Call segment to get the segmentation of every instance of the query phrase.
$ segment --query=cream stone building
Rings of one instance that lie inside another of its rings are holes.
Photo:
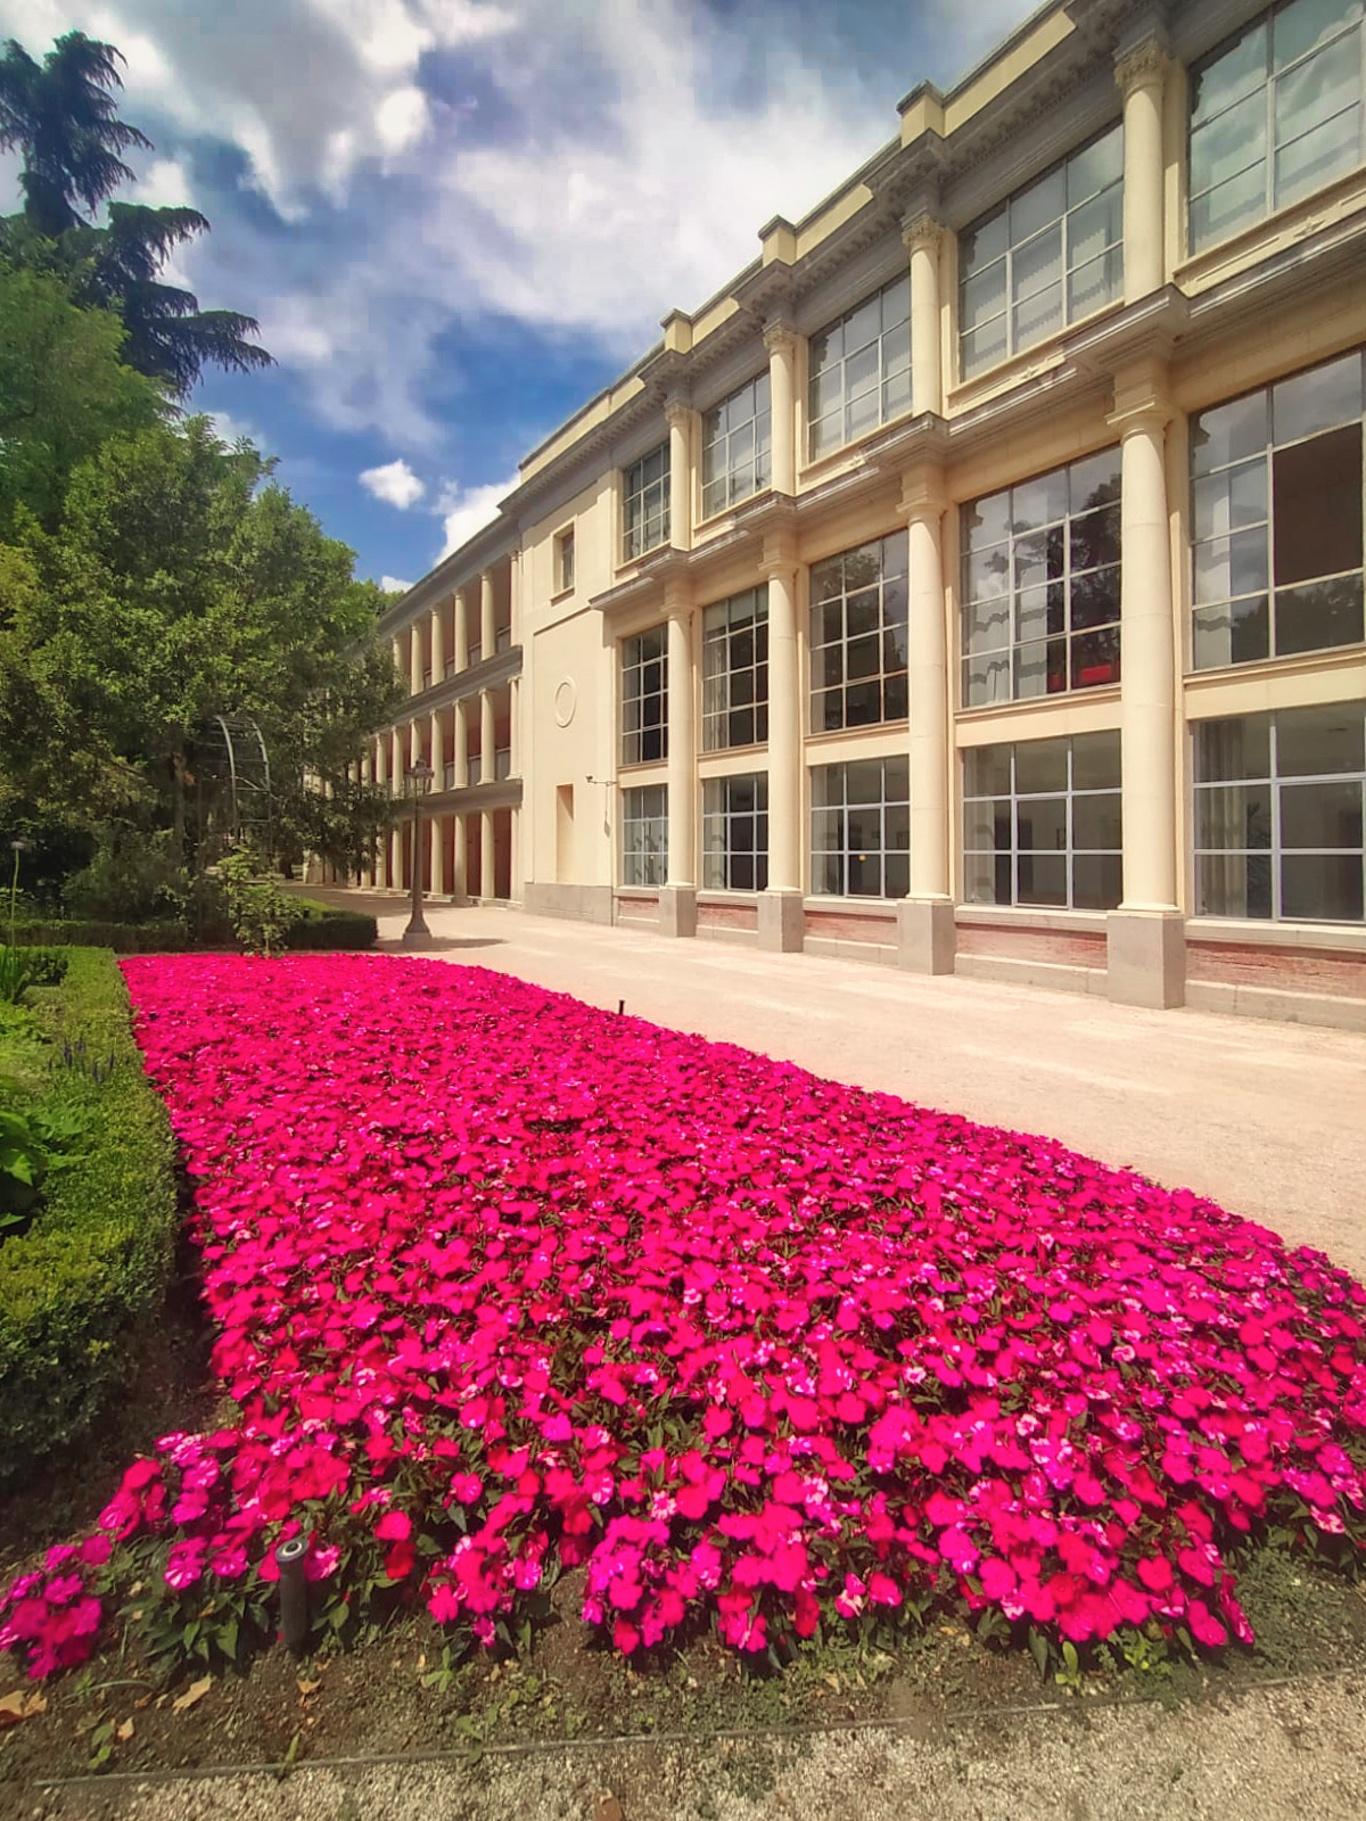
[[[949,94],[922,83],[900,105],[899,133],[809,217],[766,224],[755,261],[698,310],[670,314],[656,347],[526,458],[498,519],[393,604],[382,621],[412,698],[362,768],[393,786],[419,756],[437,772],[422,865],[431,891],[634,928],[1101,993],[1117,1000],[1366,1025],[1364,886],[1363,351],[1366,347],[1366,39],[1362,0],[1199,0],[1167,6],[1064,0],[1037,13]],[[362,882],[406,886],[412,857],[399,830]]]

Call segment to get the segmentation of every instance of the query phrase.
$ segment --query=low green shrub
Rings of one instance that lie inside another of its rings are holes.
[[[321,915],[296,919],[284,933],[283,947],[292,950],[365,950],[374,946],[378,935],[376,919],[368,914],[324,907]]]
[[[160,1305],[170,1276],[177,1214],[173,1147],[165,1110],[146,1077],[131,1028],[126,990],[111,953],[78,948],[71,953],[64,983],[33,994],[36,1020],[48,1040],[47,1065],[33,1102],[45,1112],[82,1125],[79,1154],[44,1183],[43,1203],[25,1232],[0,1240],[0,1485],[25,1480],[42,1456],[86,1431],[121,1381],[130,1333]],[[69,1067],[67,1051],[102,1057],[99,1071]]]
[[[174,920],[131,925],[127,923],[58,920],[20,922],[16,927],[16,940],[20,945],[47,944],[111,948],[117,953],[173,953],[199,949],[233,949],[236,945],[228,924],[205,923],[196,936],[185,924]],[[373,915],[321,906],[290,898],[291,918],[278,943],[283,950],[361,950],[375,946],[378,929]],[[299,915],[300,904],[309,907]]]

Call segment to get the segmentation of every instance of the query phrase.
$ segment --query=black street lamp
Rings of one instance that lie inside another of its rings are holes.
[[[405,777],[411,791],[413,808],[411,843],[411,915],[403,936],[403,946],[412,948],[425,947],[430,944],[431,936],[423,915],[423,861],[421,845],[422,815],[422,798],[431,784],[434,774],[431,766],[421,759],[406,769]]]

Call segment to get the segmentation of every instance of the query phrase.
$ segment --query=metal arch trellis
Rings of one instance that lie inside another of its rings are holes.
[[[273,809],[269,755],[258,722],[247,716],[215,715],[206,720],[197,741],[202,833],[216,846],[247,839],[262,852],[271,852]]]

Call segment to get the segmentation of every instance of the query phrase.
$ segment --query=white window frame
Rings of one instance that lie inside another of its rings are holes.
[[[1356,16],[1339,25],[1281,69],[1275,67],[1277,22],[1292,10],[1295,0],[1267,8],[1192,65],[1190,73],[1191,106],[1187,127],[1187,151],[1190,186],[1186,217],[1189,248],[1194,255],[1217,245],[1331,183],[1361,163],[1366,145],[1366,8],[1355,0]],[[1289,85],[1321,53],[1338,60],[1355,59],[1357,74],[1356,98],[1349,105],[1286,138],[1278,138],[1277,101],[1283,85]],[[1197,138],[1240,107],[1254,119],[1260,111],[1249,105],[1260,92],[1263,100],[1258,154],[1236,171],[1196,190],[1195,153]],[[1320,129],[1356,112],[1356,158],[1324,176],[1281,194],[1276,167],[1282,154]],[[1207,118],[1196,120],[1200,78],[1257,33],[1264,35],[1262,71]],[[1204,199],[1253,172],[1259,163],[1263,166],[1260,206],[1247,207],[1231,224],[1200,232],[1197,227],[1197,208]]]
[[[771,417],[769,372],[766,368],[702,414],[702,519],[709,519],[770,485],[771,476]]]
[[[811,858],[810,867],[811,895],[815,897],[867,900],[873,902],[895,901],[907,895],[909,888],[909,760],[905,753],[810,767],[811,802],[810,815]],[[848,817],[851,810],[879,814],[879,845],[856,850],[863,858],[877,857],[881,890],[877,893],[850,890],[850,862],[855,852],[849,841]],[[849,797],[849,771],[875,767],[880,769],[879,793]],[[836,848],[819,839],[821,815],[842,817],[842,844]],[[837,773],[840,786],[839,803],[820,803],[817,779],[825,775],[833,783]],[[906,888],[891,893],[887,892],[889,860],[905,866]],[[831,892],[824,883],[822,861],[833,858],[839,861],[839,891]],[[897,825],[904,821],[907,845],[889,845],[889,816]],[[888,767],[896,773],[889,789]]]
[[[621,705],[621,752],[623,766],[664,762],[668,755],[668,693],[669,687],[667,626],[663,623],[622,639],[620,650]],[[660,668],[659,688],[647,687],[647,668],[656,662]],[[658,731],[659,749],[658,753],[645,751],[645,735]],[[645,721],[646,703],[658,704],[658,720]],[[631,705],[637,705],[638,712],[632,716]]]
[[[622,792],[621,835],[621,884],[627,888],[660,888],[667,883],[668,851],[668,820],[667,785],[657,784],[626,788]]]
[[[575,586],[576,540],[576,525],[572,522],[557,531],[554,536],[553,556],[554,568],[554,593],[571,592]]]
[[[1112,304],[1123,296],[1123,122],[1113,122],[977,219],[959,236],[958,335],[959,371],[962,379],[972,378]],[[1028,265],[1028,253],[1056,231],[1058,238],[1057,276],[1016,297],[1016,265]],[[1072,257],[1078,217],[1105,198],[1114,230],[1102,246],[1079,259]],[[1020,334],[1016,318],[1021,308],[1057,284],[1061,311],[1059,319],[1032,333]],[[1061,177],[1062,205],[1060,212],[1017,232],[1013,219],[1044,186]],[[1082,191],[1083,175],[1076,175],[1077,193],[1073,195],[1074,174],[1086,172],[1084,161],[1113,135],[1117,148],[1117,176]],[[1003,280],[1001,308],[970,322],[970,289],[999,269]],[[969,269],[974,237],[986,234],[998,222],[1004,222],[1003,245],[976,270]],[[1080,273],[1103,263],[1103,295],[1087,293],[1074,305],[1073,282]],[[972,338],[1003,320],[1005,344],[977,357],[972,351]]]
[[[812,736],[854,728],[875,727],[908,718],[908,532],[898,530],[810,565],[809,653],[809,710]],[[873,591],[876,596],[876,626],[871,632],[849,634],[850,599]],[[873,719],[849,721],[848,692],[866,685],[876,685],[879,712]],[[872,638],[877,639],[877,668],[850,676],[850,646]],[[879,572],[875,581],[850,583],[850,562],[875,552]],[[834,723],[825,720],[824,700],[838,691],[842,717]],[[838,587],[825,595],[823,574],[839,565]],[[827,639],[829,612],[838,604],[839,635]],[[899,635],[900,662],[888,662]]]
[[[706,779],[703,783],[702,822],[702,883],[705,890],[754,892],[766,889],[768,873],[768,775],[766,771],[737,773]],[[753,787],[753,809],[735,808],[732,798],[737,785]],[[749,860],[752,883],[736,883],[734,875],[738,860]],[[751,838],[747,846],[736,845],[735,832],[738,825],[747,821],[751,824]]]
[[[818,460],[912,410],[909,270],[903,271],[808,339],[807,442],[809,462]],[[850,365],[868,355],[870,350],[877,350],[873,371],[851,396]],[[876,397],[876,413],[865,421],[853,413],[863,400]],[[820,439],[821,426],[838,417],[839,434],[827,441]],[[822,344],[837,345],[839,350],[820,366]],[[831,375],[837,375],[822,406],[818,399]],[[845,345],[851,336],[858,337],[853,347]]]
[[[766,743],[768,730],[768,595],[765,583],[708,606],[703,613],[702,667],[702,751],[710,753]],[[748,740],[731,739],[731,715],[748,711],[753,717],[752,737]],[[748,628],[753,640],[753,656],[748,664],[734,663],[734,640]],[[749,677],[750,702],[735,702],[736,678]]]
[[[1003,905],[1014,908],[1083,910],[1099,914],[1119,906],[1123,890],[1122,797],[1120,763],[1120,735],[1116,728],[1091,734],[1005,742],[963,749],[963,902],[975,905]],[[1076,806],[1079,801],[1113,798],[1121,817],[1121,843],[1112,847],[1078,847],[1076,837]],[[1018,787],[1018,753],[1048,747],[1066,747],[1066,779],[1063,787],[1021,791]],[[1021,845],[1022,804],[1064,801],[1064,846],[1049,849]],[[1075,866],[1078,858],[1112,859],[1117,863],[1118,876],[1113,901],[1077,905]],[[1021,895],[1021,857],[1043,857],[1061,856],[1064,861],[1065,899]],[[1114,784],[1078,787],[1075,782],[1077,742],[1095,742],[1114,741]],[[976,792],[969,789],[971,769],[980,756],[1006,753],[1010,781],[1007,791]],[[993,817],[1004,805],[1009,817],[1009,846],[994,839],[990,848],[973,839],[984,827],[983,805],[993,805]],[[973,860],[992,862],[993,886],[991,897],[975,894],[970,875]],[[1011,889],[1006,899],[995,892],[995,865],[1008,857]]]
[[[622,470],[623,561],[629,563],[670,541],[670,493],[671,481],[670,444],[667,438]]]

